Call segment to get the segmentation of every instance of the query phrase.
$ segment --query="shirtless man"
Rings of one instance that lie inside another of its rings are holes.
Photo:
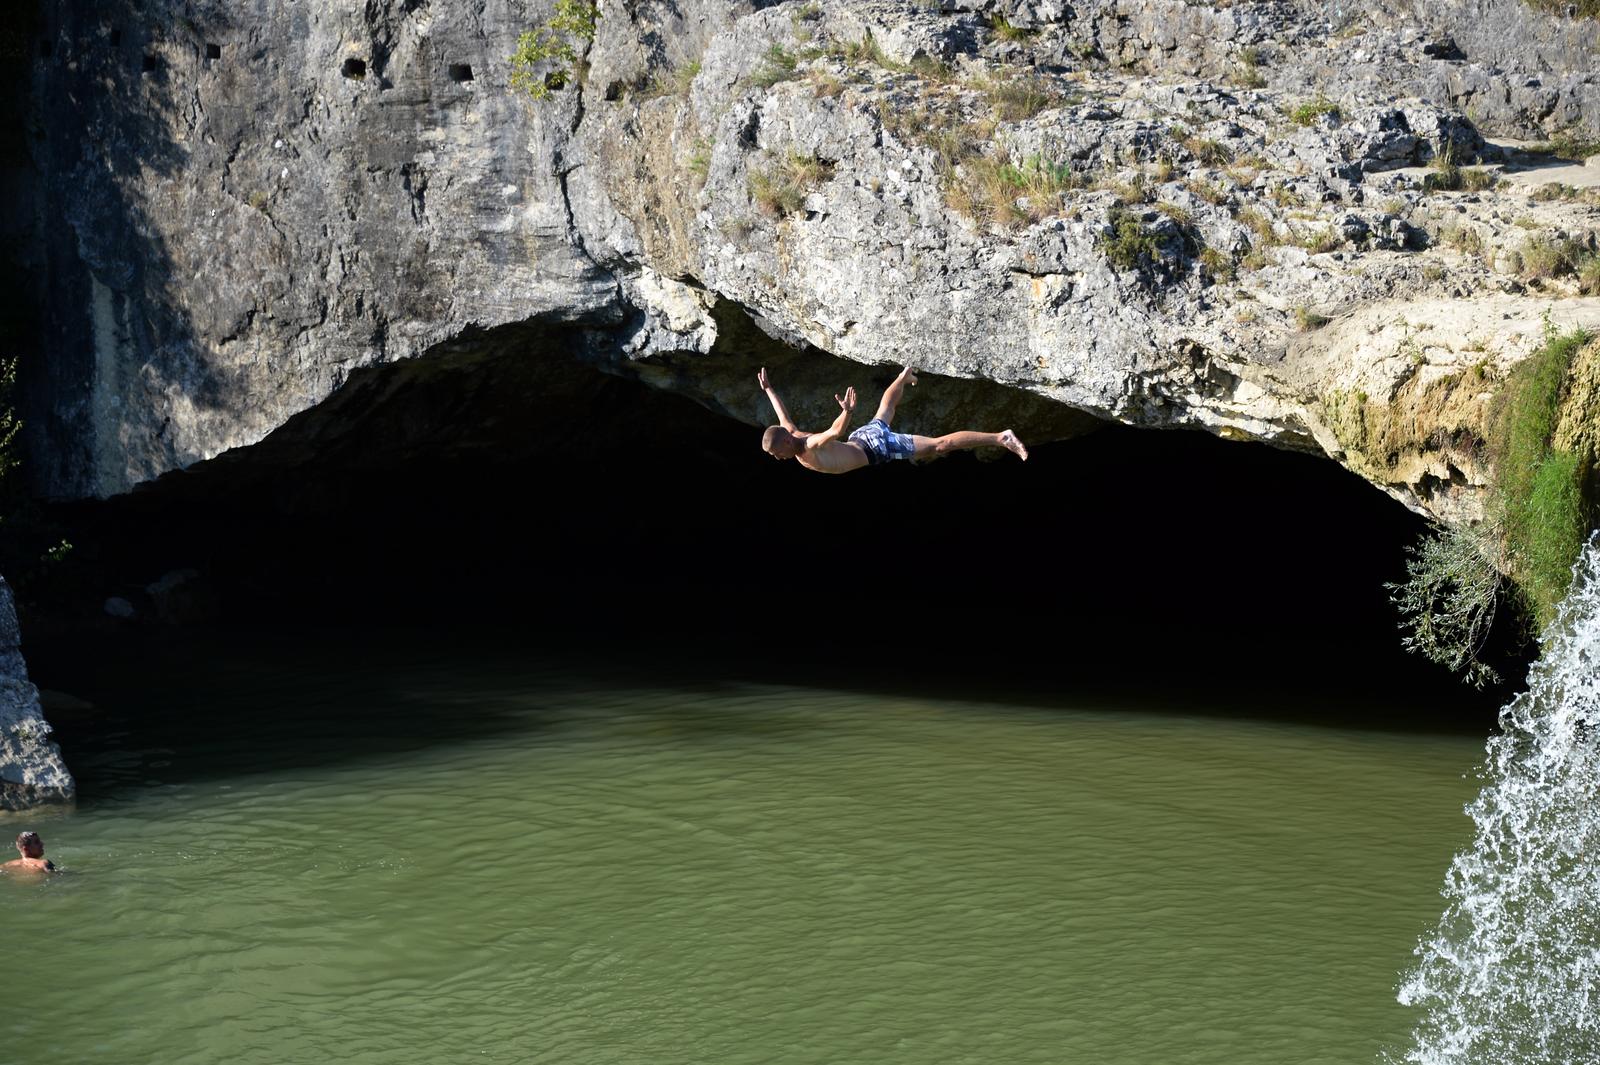
[[[16,838],[15,845],[22,857],[0,865],[0,871],[9,872],[53,872],[57,869],[49,860],[44,858],[44,847],[40,838],[35,832],[25,831]]]
[[[907,366],[885,391],[873,419],[841,440],[856,402],[855,389],[848,387],[843,397],[834,395],[842,411],[828,430],[816,434],[799,431],[772,385],[764,367],[758,373],[758,382],[772,404],[781,425],[766,428],[761,447],[779,461],[794,458],[810,470],[827,473],[841,473],[898,459],[929,459],[953,451],[988,446],[1007,448],[1025,461],[1029,451],[1010,429],[997,433],[962,431],[936,437],[894,433],[888,428],[906,386],[916,384],[915,372]]]

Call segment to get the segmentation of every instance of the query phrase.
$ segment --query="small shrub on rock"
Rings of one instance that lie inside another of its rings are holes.
[[[1133,270],[1145,271],[1154,267],[1159,254],[1159,242],[1155,236],[1145,230],[1139,218],[1131,212],[1114,210],[1109,218],[1111,233],[1103,239],[1103,250],[1109,262],[1120,271]]]
[[[1457,672],[1465,682],[1479,688],[1500,678],[1481,658],[1501,600],[1503,581],[1494,546],[1496,535],[1477,527],[1461,525],[1437,528],[1409,549],[1406,580],[1386,586],[1399,613],[1403,647]]]
[[[549,22],[521,35],[511,59],[512,73],[509,81],[512,87],[526,92],[535,99],[543,99],[569,82],[580,65],[578,46],[594,40],[599,12],[594,0],[556,0],[554,14]]]

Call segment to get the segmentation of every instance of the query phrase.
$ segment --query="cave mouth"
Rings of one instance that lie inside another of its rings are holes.
[[[479,630],[617,663],[705,661],[704,670],[880,687],[1012,692],[1033,700],[1136,688],[1225,704],[1248,690],[1264,712],[1291,716],[1339,705],[1369,724],[1399,724],[1406,711],[1480,730],[1496,702],[1402,651],[1383,583],[1398,578],[1422,520],[1328,461],[1195,433],[1114,427],[1034,449],[1031,462],[957,455],[918,468],[904,462],[833,478],[772,460],[759,449],[759,431],[685,399],[568,359],[499,353],[362,370],[338,395],[255,445],[112,500],[63,510],[77,550],[69,597],[101,633],[149,634],[155,619],[241,631],[395,627],[456,632]],[[164,600],[148,587],[167,573],[200,574]],[[112,596],[135,607],[133,620],[109,619],[101,607]],[[863,380],[863,407],[877,399]]]

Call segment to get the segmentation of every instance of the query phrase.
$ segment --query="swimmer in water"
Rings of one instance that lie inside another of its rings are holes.
[[[56,868],[53,863],[44,857],[44,847],[41,839],[36,832],[26,831],[16,837],[15,845],[22,857],[0,865],[0,871],[9,872],[55,872]]]

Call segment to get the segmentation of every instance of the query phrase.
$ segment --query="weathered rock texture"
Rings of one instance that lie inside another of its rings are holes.
[[[55,743],[48,738],[51,730],[41,713],[38,691],[29,680],[20,647],[21,640],[10,587],[0,578],[0,809],[14,810],[51,802],[72,802],[76,787]]]
[[[1193,428],[1330,455],[1413,507],[1450,519],[1476,515],[1484,479],[1479,408],[1539,336],[1539,317],[1600,326],[1600,303],[1560,277],[1534,278],[1517,253],[1536,237],[1593,242],[1600,211],[1583,193],[1540,199],[1537,158],[1482,139],[1600,133],[1593,22],[1550,18],[1511,0],[1341,7],[1276,0],[1216,8],[1166,0],[959,0],[939,6],[883,1],[604,3],[581,76],[539,103],[508,88],[517,35],[551,17],[537,0],[384,0],[367,4],[75,1],[43,9],[30,57],[33,197],[19,197],[34,238],[25,251],[46,312],[24,380],[39,486],[55,497],[104,496],[258,440],[336,393],[356,369],[486,345],[520,344],[531,359],[579,358],[674,389],[752,425],[768,420],[741,337],[751,322],[794,348],[779,381],[824,396],[852,378],[848,363],[902,362],[985,386],[906,416],[1013,425],[1041,439],[1073,434],[1099,420]],[[1478,193],[1427,191],[1428,163],[1447,155],[1523,172],[1524,182]]]

